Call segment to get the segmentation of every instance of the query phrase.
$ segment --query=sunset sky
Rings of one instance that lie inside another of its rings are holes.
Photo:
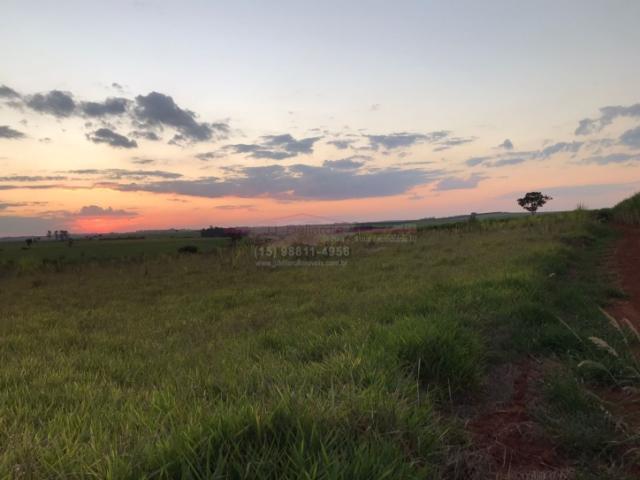
[[[640,189],[640,2],[634,1],[312,1],[21,1],[4,0],[0,18],[0,236],[43,234],[49,229],[67,229],[76,233],[279,223],[291,218],[319,218],[337,221],[409,219],[488,211],[518,211],[515,199],[527,191],[540,190],[555,197],[548,210],[609,206]]]

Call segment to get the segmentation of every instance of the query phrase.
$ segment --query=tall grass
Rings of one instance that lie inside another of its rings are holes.
[[[640,225],[640,193],[638,193],[618,204],[613,209],[613,216],[615,220],[621,223]]]

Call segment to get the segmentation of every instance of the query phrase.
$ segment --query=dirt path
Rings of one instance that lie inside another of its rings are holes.
[[[489,390],[506,392],[505,398],[495,399],[486,405],[484,411],[474,417],[467,425],[480,454],[486,459],[488,477],[502,480],[538,478],[561,480],[573,478],[572,470],[556,449],[552,441],[529,414],[536,403],[542,374],[540,365],[531,358],[519,363],[506,366],[495,374],[497,378],[489,379]],[[615,276],[614,282],[630,297],[616,302],[606,310],[618,320],[626,318],[640,331],[640,227],[619,226],[621,237],[607,259],[608,271]],[[605,398],[628,427],[635,429],[640,423],[640,417],[634,418],[638,412],[637,397],[631,398],[625,392],[607,392]]]
[[[621,239],[617,242],[609,262],[611,267],[617,278],[617,282],[622,289],[629,295],[629,298],[615,303],[607,309],[616,319],[621,319],[626,318],[640,330],[640,227],[624,226],[619,226],[618,229],[622,235]]]
[[[624,323],[625,318],[640,332],[640,226],[618,226],[617,228],[622,236],[615,246],[611,256],[608,261],[609,270],[614,274],[617,284],[629,297],[615,302],[606,309],[608,313],[614,317],[618,323]],[[601,397],[606,401],[608,406],[617,418],[621,428],[627,431],[628,435],[637,436],[640,431],[640,395],[637,391],[624,389],[613,391],[601,392]],[[640,478],[640,465],[631,466],[630,473]],[[634,351],[638,356],[640,352]]]
[[[492,390],[506,392],[508,397],[489,402],[484,411],[469,422],[468,428],[480,453],[485,457],[487,465],[487,477],[502,480],[537,478],[551,480],[563,480],[572,478],[572,472],[557,452],[553,443],[540,426],[530,415],[531,408],[537,401],[537,392],[542,375],[540,366],[534,359],[528,359],[517,364],[507,365],[494,373],[494,378],[489,380]]]

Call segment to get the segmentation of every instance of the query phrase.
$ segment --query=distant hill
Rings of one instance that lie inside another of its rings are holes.
[[[363,226],[384,227],[388,227],[401,224],[414,224],[417,226],[434,226],[468,221],[472,214],[464,214],[466,215],[461,215],[446,217],[433,217],[409,220],[391,220],[387,221],[359,222],[355,225]],[[479,213],[475,215],[478,220],[500,219],[513,218],[527,215],[527,213],[513,212],[489,212],[485,213]]]
[[[468,221],[472,214],[467,215],[461,215],[448,217],[434,218],[424,218],[417,221],[420,225],[438,225],[450,223],[455,223]],[[486,213],[477,213],[475,217],[479,220],[502,219],[520,217],[528,215],[526,212],[488,212]]]

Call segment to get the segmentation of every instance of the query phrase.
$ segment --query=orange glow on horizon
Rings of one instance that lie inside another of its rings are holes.
[[[73,220],[69,228],[74,233],[107,233],[131,230],[131,227],[135,225],[131,218],[115,218],[107,216],[100,217],[84,217]]]

